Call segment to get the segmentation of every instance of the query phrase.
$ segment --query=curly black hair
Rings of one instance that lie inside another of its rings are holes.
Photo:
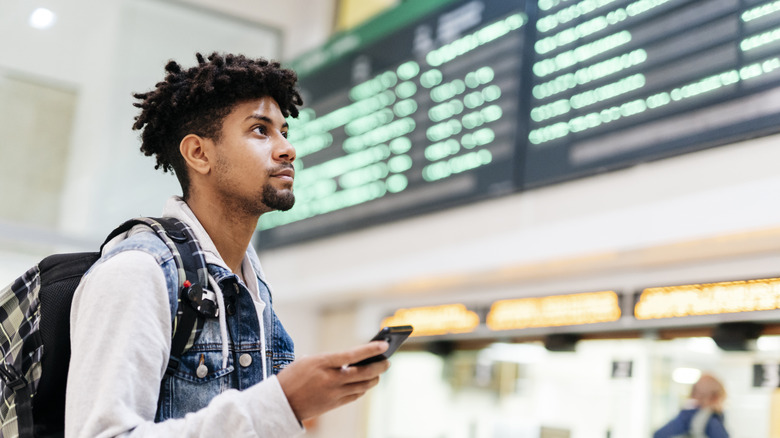
[[[142,110],[133,123],[133,130],[142,130],[140,150],[147,156],[156,155],[155,169],[162,168],[164,172],[173,171],[181,185],[185,199],[189,196],[189,179],[186,164],[179,150],[179,144],[186,135],[195,134],[219,142],[223,120],[237,104],[253,99],[271,97],[277,102],[284,117],[298,117],[298,107],[304,103],[296,87],[297,76],[294,71],[281,68],[280,63],[261,58],[253,59],[240,55],[228,54],[224,55],[214,52],[205,59],[200,53],[196,53],[198,65],[185,70],[176,62],[171,59],[165,67],[167,74],[164,81],[157,83],[153,91],[133,94],[139,101],[133,104]]]

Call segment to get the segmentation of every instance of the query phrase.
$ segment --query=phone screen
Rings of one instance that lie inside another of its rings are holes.
[[[409,325],[403,326],[384,327],[370,340],[372,341],[383,340],[388,342],[389,348],[383,353],[363,360],[350,366],[359,366],[368,364],[379,361],[388,359],[410,335],[413,331],[413,327]]]

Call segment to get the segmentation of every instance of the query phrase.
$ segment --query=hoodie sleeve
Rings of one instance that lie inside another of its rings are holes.
[[[214,398],[208,406],[183,418],[154,423],[160,384],[167,364],[171,342],[171,318],[165,277],[157,260],[144,251],[129,250],[120,252],[97,265],[85,276],[75,294],[71,314],[71,342],[72,352],[66,398],[66,437],[163,436],[200,437],[226,436],[293,437],[303,432],[276,378],[269,378],[243,391],[229,390]]]

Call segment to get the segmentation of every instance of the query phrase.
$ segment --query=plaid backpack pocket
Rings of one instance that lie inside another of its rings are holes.
[[[31,402],[41,376],[41,362],[43,351],[43,345],[40,333],[40,303],[39,296],[41,281],[39,267],[35,266],[0,291],[0,352],[2,356],[0,363],[2,402],[0,406],[0,421],[2,425],[0,437],[7,438],[31,435],[33,430]]]

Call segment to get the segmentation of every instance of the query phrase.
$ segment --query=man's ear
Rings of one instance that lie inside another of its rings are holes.
[[[209,158],[209,149],[211,142],[207,139],[194,134],[189,134],[184,137],[180,143],[180,151],[185,161],[192,170],[196,172],[204,175],[209,172],[211,165]]]

